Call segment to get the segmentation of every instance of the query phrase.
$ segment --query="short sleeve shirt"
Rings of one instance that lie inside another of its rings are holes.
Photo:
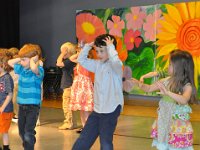
[[[0,77],[0,106],[2,106],[5,101],[5,100],[8,95],[8,94],[13,92],[13,88],[14,86],[12,78],[9,73],[6,73],[6,74]],[[12,100],[11,100],[6,107],[4,111],[5,112],[12,112],[13,110],[13,104]]]

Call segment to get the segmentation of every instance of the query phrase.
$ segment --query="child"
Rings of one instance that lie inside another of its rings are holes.
[[[86,44],[78,57],[79,64],[88,70],[95,73],[94,90],[94,111],[90,115],[82,131],[80,136],[75,143],[72,150],[89,150],[99,135],[100,138],[101,149],[109,149],[109,150],[113,149],[113,134],[117,124],[117,121],[123,106],[123,102],[122,79],[122,63],[119,58],[116,49],[115,51],[116,43],[116,39],[111,35],[107,34],[103,34],[96,38],[94,43]],[[97,56],[99,60],[88,59],[87,56],[93,45],[96,50]]]
[[[93,91],[93,84],[91,79],[91,75],[89,71],[84,68],[78,63],[74,69],[74,78],[73,83],[71,89],[71,98],[70,105],[69,105],[71,110],[74,111],[80,110],[80,115],[82,126],[84,127],[86,122],[89,115],[93,109],[93,98],[94,100]],[[81,129],[76,132],[79,133],[82,131],[82,127]],[[77,56],[78,58],[78,55]]]
[[[62,44],[61,49],[60,47],[61,52],[58,58],[57,57],[57,61],[56,65],[62,69],[61,87],[63,90],[63,100],[62,104],[64,115],[65,118],[63,124],[58,128],[61,130],[69,129],[73,129],[77,127],[77,125],[75,119],[72,114],[72,112],[69,108],[70,99],[71,91],[71,87],[73,80],[73,68],[74,68],[76,64],[70,57],[76,53],[76,49],[75,45],[69,42]]]
[[[25,150],[34,150],[34,146],[36,141],[35,135],[36,133],[35,128],[38,117],[39,112],[41,103],[41,84],[44,76],[44,72],[43,68],[39,65],[38,60],[38,53],[37,46],[34,44],[26,44],[20,49],[19,54],[18,53],[19,58],[15,58],[8,61],[9,65],[14,68],[15,73],[19,75],[18,88],[17,103],[19,104],[18,121],[19,134],[23,142],[23,146]]]
[[[193,150],[192,143],[193,145],[193,130],[190,121],[189,113],[191,113],[191,109],[187,103],[193,103],[197,100],[195,99],[196,89],[194,83],[194,65],[192,57],[188,52],[179,50],[170,52],[170,62],[168,70],[169,77],[162,79],[154,84],[150,85],[144,84],[140,82],[138,86],[146,92],[150,92],[160,90],[160,94],[164,94],[159,103],[158,115],[158,119],[154,122],[153,126],[152,135],[150,135],[154,138],[152,146],[156,146],[158,150]]]
[[[18,83],[18,79],[19,77],[16,73],[15,75],[13,68],[10,72],[10,74],[12,78],[14,83],[13,96],[12,100],[13,102],[14,110],[13,108],[14,115],[12,119],[13,122],[17,123],[18,121],[18,113],[19,107],[17,103],[17,99]],[[9,51],[5,54],[10,58],[8,59],[12,59],[18,55],[19,50],[17,48],[13,47],[7,50]]]
[[[1,56],[0,59],[0,133],[2,134],[3,140],[3,150],[10,150],[9,148],[9,144],[8,131],[10,127],[11,122],[13,115],[13,106],[12,99],[13,87],[14,87],[12,78],[8,72],[11,70],[10,65],[9,67],[7,63],[8,61],[8,57],[4,56]],[[0,148],[1,150],[1,146]]]

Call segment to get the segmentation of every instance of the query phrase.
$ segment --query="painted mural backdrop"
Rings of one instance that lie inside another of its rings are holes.
[[[152,71],[163,70],[167,70],[169,53],[173,50],[177,48],[189,51],[193,56],[195,64],[195,82],[198,89],[198,94],[200,97],[200,25],[200,1],[195,2],[168,4],[161,4],[145,6],[122,8],[113,8],[90,10],[85,10],[77,11],[76,22],[76,33],[79,41],[83,40],[86,42],[92,42],[96,36],[106,33],[114,35],[117,40],[117,49],[120,58],[124,64],[130,66],[132,70],[132,77],[139,79],[141,75],[145,74]],[[136,88],[129,93],[140,94],[147,94]],[[152,83],[154,79],[146,79],[144,83]],[[152,93],[149,95],[153,95],[156,93]]]

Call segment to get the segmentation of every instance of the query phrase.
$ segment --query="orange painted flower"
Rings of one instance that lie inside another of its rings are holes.
[[[94,39],[99,35],[107,33],[102,22],[97,16],[93,15],[90,13],[81,13],[76,16],[76,34],[79,41],[90,42],[94,41]]]
[[[118,53],[118,55],[121,61],[125,61],[127,59],[128,55],[127,49],[126,49],[124,45],[123,47],[123,43],[121,38],[117,37],[115,37],[117,42],[117,46],[116,49]]]
[[[163,13],[164,19],[159,21],[159,22],[161,26],[161,32],[157,34],[157,39],[159,40],[155,43],[159,46],[157,50],[157,58],[163,56],[165,57],[170,55],[168,54],[175,49],[179,49],[184,50],[190,52],[193,57],[194,62],[195,66],[195,82],[197,86],[198,84],[198,77],[200,74],[200,67],[199,69],[200,63],[200,10],[200,3],[199,1],[197,2],[179,3],[172,5],[170,5],[166,4],[167,14]],[[167,66],[167,62],[166,64],[165,68]]]

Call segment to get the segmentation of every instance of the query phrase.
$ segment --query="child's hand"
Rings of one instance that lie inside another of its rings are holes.
[[[107,46],[111,44],[113,44],[114,39],[110,39],[112,38],[109,36],[104,39],[106,40],[102,40],[106,43]]]
[[[92,43],[88,43],[88,46],[93,47],[94,43],[95,42],[90,42]]]
[[[168,91],[165,86],[164,86],[162,82],[159,81],[155,83],[156,85],[160,90],[159,94],[166,95],[168,95]]]
[[[36,63],[38,61],[39,57],[38,55],[35,56],[30,59],[32,60]]]
[[[144,83],[144,78],[145,77],[141,76],[139,81],[143,83]]]

